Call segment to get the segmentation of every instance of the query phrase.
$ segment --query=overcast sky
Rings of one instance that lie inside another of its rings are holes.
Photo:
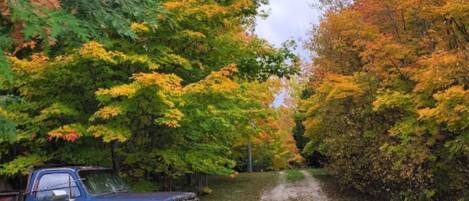
[[[317,8],[313,8],[313,4],[317,4],[318,0],[270,0],[270,4],[264,7],[263,9],[269,11],[269,17],[265,18],[258,18],[257,20],[256,31],[257,35],[267,40],[279,48],[284,41],[293,39],[293,40],[297,41],[298,47],[296,51],[300,57],[304,59],[304,61],[309,62],[310,58],[309,53],[303,47],[303,43],[307,38],[307,34],[314,24],[318,24],[320,19],[320,12]],[[274,101],[272,104],[273,107],[278,107],[283,104],[288,93],[288,92],[285,88],[278,92]]]
[[[318,9],[314,9],[311,5],[316,4],[318,0],[270,0],[270,4],[263,9],[268,10],[270,15],[267,19],[258,18],[257,20],[256,33],[261,37],[266,39],[277,46],[280,46],[284,41],[292,39],[298,41],[298,48],[297,52],[301,57],[305,59],[309,57],[308,52],[302,48],[302,40],[306,39],[306,35],[313,25],[319,23],[320,13]]]

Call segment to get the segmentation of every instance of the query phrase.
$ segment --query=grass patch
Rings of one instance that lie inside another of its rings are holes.
[[[298,170],[296,169],[292,169],[285,171],[286,173],[286,178],[287,182],[291,183],[299,181],[304,179],[304,174]]]
[[[235,178],[217,176],[209,178],[209,185],[213,192],[212,194],[200,197],[202,201],[259,201],[261,197],[264,190],[272,188],[278,184],[278,172],[265,172],[263,173],[244,173],[239,175]]]

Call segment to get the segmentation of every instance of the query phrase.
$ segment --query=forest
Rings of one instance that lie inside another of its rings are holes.
[[[256,169],[281,169],[302,160],[289,129],[294,123],[292,111],[273,109],[270,105],[281,85],[280,78],[289,77],[298,71],[298,59],[290,50],[292,43],[277,49],[249,32],[260,5],[267,2],[250,0],[232,1],[169,0],[165,1],[144,0],[116,1],[22,0],[16,1],[4,0],[0,2],[1,18],[1,53],[0,146],[0,175],[12,179],[17,179],[29,174],[33,167],[48,164],[74,164],[112,167],[120,172],[122,176],[137,186],[153,186],[152,181],[159,181],[166,188],[172,188],[172,180],[188,175],[227,175],[246,169],[246,145],[252,143]]]
[[[322,167],[333,176],[343,189],[351,188],[370,195],[405,201],[422,200],[463,201],[469,197],[469,5],[468,0],[319,0],[323,15],[319,24],[312,27],[304,46],[311,52],[312,61],[303,61],[293,50],[298,43],[286,41],[280,48],[254,34],[256,18],[268,15],[261,7],[269,4],[268,0],[29,0],[0,0],[0,180],[14,181],[17,189],[26,184],[25,178],[34,167],[51,164],[86,165],[111,167],[136,188],[171,190],[180,188],[182,183],[198,186],[210,175],[235,175],[248,170],[248,151],[252,151],[254,171],[273,171],[313,165]],[[289,92],[289,98],[279,107],[271,105],[281,90]]]
[[[304,133],[308,138],[305,151],[311,154],[320,153],[327,157],[327,167],[341,184],[370,193],[386,193],[394,200],[464,200],[469,198],[469,34],[469,2],[462,0],[357,0],[355,1],[325,1],[328,11],[320,25],[313,29],[311,39],[307,45],[316,55],[313,62],[313,73],[305,89],[298,119],[302,121]]]

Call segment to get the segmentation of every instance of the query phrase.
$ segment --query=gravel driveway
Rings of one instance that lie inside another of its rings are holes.
[[[313,177],[307,171],[303,170],[302,172],[305,177],[303,180],[293,183],[287,183],[284,172],[280,172],[280,184],[275,187],[274,189],[264,192],[262,196],[261,201],[332,201],[325,194],[321,189],[319,181]]]

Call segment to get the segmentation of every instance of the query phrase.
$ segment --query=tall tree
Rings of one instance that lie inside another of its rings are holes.
[[[206,1],[198,0],[176,1],[154,1],[146,0],[124,1],[1,1],[3,35],[10,43],[4,46],[4,61],[10,65],[10,78],[2,77],[1,93],[9,95],[0,99],[0,129],[7,131],[0,138],[0,174],[8,176],[27,174],[33,165],[44,163],[68,163],[113,166],[132,181],[155,180],[162,176],[174,178],[187,173],[230,174],[235,166],[234,146],[255,133],[251,128],[251,119],[260,117],[271,108],[251,95],[256,93],[252,87],[265,81],[271,76],[287,77],[295,73],[297,68],[297,57],[290,52],[290,46],[275,48],[249,32],[262,1],[247,0],[233,1]]]
[[[310,152],[319,151],[328,156],[330,162],[328,166],[343,184],[351,185],[365,192],[389,192],[397,200],[460,200],[467,196],[469,156],[467,98],[469,78],[467,49],[469,43],[467,31],[469,7],[464,1],[456,0],[429,1],[411,0],[360,0],[339,9],[330,10],[319,26],[313,32],[313,37],[308,47],[318,55],[314,60],[315,70],[309,88],[313,95],[305,100],[303,107],[305,131],[310,140],[305,149]]]

